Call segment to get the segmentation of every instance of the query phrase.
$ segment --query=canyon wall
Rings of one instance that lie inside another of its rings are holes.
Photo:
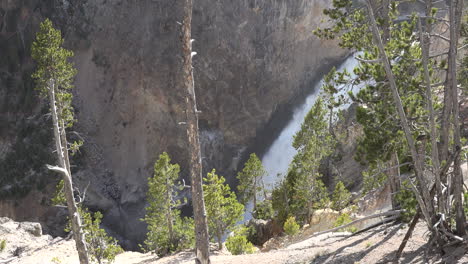
[[[84,139],[85,144],[73,160],[75,181],[82,190],[89,185],[86,202],[89,208],[103,210],[105,217],[104,222],[129,248],[133,248],[144,239],[145,227],[139,219],[144,215],[146,184],[153,171],[153,165],[161,151],[167,151],[174,161],[181,164],[183,177],[188,181],[186,132],[184,122],[185,91],[181,90],[180,68],[182,63],[180,36],[180,25],[183,1],[145,0],[48,1],[30,0],[20,1],[0,0],[0,166],[2,198],[17,195],[16,202],[21,203],[20,194],[28,193],[31,188],[41,190],[58,180],[57,176],[45,170],[44,163],[54,163],[50,144],[51,134],[48,125],[47,106],[37,98],[30,75],[35,67],[29,56],[31,43],[40,22],[47,16],[62,30],[66,47],[75,51],[74,61],[78,72],[75,83],[74,98],[77,122],[71,137]],[[289,109],[309,92],[322,73],[347,55],[332,42],[324,42],[313,36],[312,31],[323,19],[322,10],[331,3],[326,0],[267,1],[249,0],[226,1],[216,0],[196,0],[193,12],[194,63],[195,83],[200,113],[200,133],[205,171],[215,168],[232,183],[236,171],[249,150],[268,143]],[[10,207],[8,217],[16,214]],[[50,202],[43,199],[41,203],[46,205]]]

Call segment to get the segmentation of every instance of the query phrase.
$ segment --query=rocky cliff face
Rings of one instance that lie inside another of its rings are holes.
[[[40,21],[47,16],[63,31],[67,47],[75,51],[75,64],[78,70],[74,100],[78,122],[74,136],[86,140],[81,152],[74,160],[76,183],[83,188],[89,184],[87,204],[90,208],[104,210],[104,222],[131,246],[144,239],[145,227],[139,220],[144,214],[144,201],[147,179],[152,173],[154,161],[163,150],[182,166],[182,177],[187,178],[187,150],[185,126],[178,124],[184,121],[184,91],[180,89],[179,71],[181,67],[180,42],[181,1],[160,1],[150,0],[130,1],[118,0],[78,1],[40,0],[17,1],[1,0],[0,5],[0,83],[0,168],[11,176],[0,177],[4,194],[17,193],[15,187],[27,192],[30,188],[48,184],[54,176],[45,170],[43,164],[55,160],[49,153],[50,132],[47,128],[48,117],[42,114],[47,108],[37,99],[30,76],[33,66],[29,54],[29,48]],[[345,53],[330,42],[321,42],[310,33],[320,23],[322,9],[330,4],[328,0],[266,1],[247,0],[229,1],[200,0],[195,2],[193,27],[194,49],[197,53],[194,62],[196,89],[201,114],[200,119],[201,137],[205,169],[215,168],[230,179],[249,148],[273,133],[268,131],[290,106],[304,95],[324,70],[342,59]]]

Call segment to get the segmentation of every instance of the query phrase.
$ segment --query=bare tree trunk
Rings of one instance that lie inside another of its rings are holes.
[[[74,199],[71,175],[69,171],[69,166],[67,167],[68,162],[66,161],[64,153],[68,151],[66,145],[62,145],[62,141],[63,139],[60,134],[59,121],[57,115],[57,111],[55,95],[55,85],[51,80],[49,87],[49,94],[50,106],[52,115],[53,127],[56,149],[61,173],[64,181],[64,192],[67,203],[67,206],[71,222],[71,226],[79,257],[80,263],[85,264],[89,263],[87,247],[86,246],[84,234],[82,230],[81,221],[76,203]]]
[[[399,208],[399,204],[397,200],[396,199],[396,194],[399,192],[400,188],[400,169],[398,155],[396,151],[392,153],[390,161],[390,167],[388,175],[388,180],[390,188],[391,196],[392,209],[395,210]]]
[[[422,197],[420,196],[416,187],[412,185],[420,206],[429,228],[431,230],[435,219],[432,201],[429,190],[427,181],[424,177],[423,163],[417,151],[415,142],[413,138],[401,100],[396,83],[396,81],[391,68],[390,62],[385,52],[385,50],[379,31],[373,12],[370,0],[367,0],[368,10],[371,24],[370,25],[374,40],[378,48],[380,58],[383,64],[393,97],[393,100],[396,106],[401,126],[402,126],[414,165],[416,177],[420,186]]]
[[[202,166],[200,145],[199,140],[198,117],[198,112],[196,104],[196,100],[193,73],[192,62],[191,26],[192,18],[192,11],[193,5],[192,0],[186,0],[184,7],[184,15],[182,28],[183,62],[183,77],[184,87],[187,93],[186,102],[187,131],[190,153],[190,167],[192,198],[195,225],[196,247],[196,257],[195,262],[198,264],[210,264],[209,253],[209,240],[206,213],[202,185]]]
[[[221,250],[223,249],[222,236],[222,234],[218,229],[216,233],[217,235],[218,245],[218,249]]]
[[[461,142],[459,118],[459,111],[458,92],[456,72],[457,68],[456,63],[459,28],[461,17],[461,12],[463,5],[463,1],[461,0],[456,1],[451,1],[449,14],[450,20],[450,41],[448,75],[450,80],[446,88],[451,89],[453,111],[452,112],[453,115],[452,119],[454,126],[454,151],[461,148]],[[463,176],[461,172],[461,165],[460,156],[458,155],[454,161],[453,183],[454,185],[454,201],[456,217],[456,227],[458,236],[463,236],[466,234],[465,225],[465,217],[462,200]]]
[[[437,143],[438,137],[433,104],[433,95],[431,86],[431,82],[429,70],[429,50],[430,40],[428,35],[431,31],[431,25],[426,19],[425,30],[422,27],[421,19],[419,19],[418,24],[420,35],[420,43],[422,51],[422,61],[426,91],[425,92],[427,110],[429,114],[429,119],[431,146],[431,156],[433,167],[433,171],[435,179],[435,187],[437,194],[439,212],[446,214],[445,203],[446,205],[445,198],[442,192],[442,185],[440,175],[440,168],[439,151]],[[426,1],[426,16],[429,16],[431,11],[431,1]]]
[[[389,0],[382,0],[382,7],[383,27],[383,33],[382,40],[384,44],[388,42],[390,38],[390,15],[389,17],[390,5]]]

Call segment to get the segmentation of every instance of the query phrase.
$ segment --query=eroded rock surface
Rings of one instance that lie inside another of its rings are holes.
[[[182,177],[187,178],[187,148],[185,127],[178,123],[184,121],[184,91],[180,89],[180,71],[182,60],[180,53],[180,24],[182,12],[181,1],[105,1],[48,1],[0,1],[0,52],[9,58],[0,62],[0,103],[0,121],[0,162],[7,170],[16,166],[12,162],[29,155],[42,155],[34,159],[34,163],[24,161],[24,170],[15,171],[16,181],[2,180],[2,189],[9,185],[10,195],[18,185],[25,192],[39,184],[47,185],[59,179],[45,170],[43,164],[55,161],[49,154],[50,132],[47,128],[46,107],[38,101],[29,76],[33,69],[29,48],[40,21],[49,16],[63,32],[67,47],[75,51],[75,63],[78,70],[74,100],[78,122],[74,128],[85,142],[80,154],[73,160],[77,185],[83,188],[89,184],[87,206],[104,211],[104,223],[118,234],[128,247],[133,248],[144,239],[145,227],[139,219],[143,216],[147,178],[151,176],[155,159],[163,151],[167,151],[174,161],[182,165]],[[296,102],[302,97],[327,68],[343,59],[344,53],[334,43],[320,41],[311,34],[322,18],[322,9],[331,3],[325,0],[269,1],[242,0],[238,1],[199,0],[195,3],[193,26],[194,49],[197,53],[194,61],[196,89],[201,112],[200,123],[205,169],[210,171],[213,166],[231,182],[248,148],[272,135],[275,122]],[[40,131],[40,140],[34,139],[35,145],[29,144],[34,130]]]

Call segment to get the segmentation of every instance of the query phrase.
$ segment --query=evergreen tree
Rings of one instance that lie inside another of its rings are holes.
[[[414,14],[405,20],[399,20],[398,1],[366,1],[367,9],[354,8],[351,0],[333,0],[333,7],[323,12],[330,17],[332,27],[314,31],[318,36],[324,38],[337,38],[341,46],[358,52],[356,58],[360,64],[353,70],[354,76],[347,74],[336,75],[334,88],[337,94],[348,84],[364,86],[357,94],[350,94],[351,99],[358,104],[357,118],[364,128],[364,136],[360,143],[360,155],[369,162],[388,161],[393,154],[393,166],[399,168],[398,156],[411,163],[411,168],[415,175],[416,182],[409,182],[423,216],[436,241],[441,246],[452,239],[441,227],[453,226],[448,218],[456,219],[456,227],[458,235],[466,234],[464,227],[465,219],[462,208],[461,190],[462,182],[459,157],[456,153],[460,146],[458,91],[456,72],[456,60],[459,28],[463,1],[453,0],[449,6],[449,21],[441,21],[437,16],[437,9],[432,6],[432,1],[425,0],[426,8],[424,16]],[[440,37],[431,31],[439,21],[449,26],[450,38],[445,39],[449,44],[448,52],[433,55],[429,54],[433,36]],[[444,164],[451,164],[450,158],[454,160],[454,176],[449,179]],[[450,195],[454,196],[456,214],[449,217]],[[435,192],[431,191],[427,175],[431,175],[435,180]],[[455,187],[449,193],[441,191],[447,184]],[[441,223],[436,216],[438,214],[447,216],[446,223]],[[444,95],[443,102],[436,95],[442,91]],[[450,157],[448,148],[453,148],[454,155]],[[441,82],[439,78],[445,74],[445,81]]]
[[[148,230],[147,239],[144,241],[146,250],[155,251],[158,255],[162,256],[175,251],[192,247],[194,242],[193,227],[193,220],[189,218],[181,218],[179,208],[181,205],[181,201],[177,199],[179,190],[181,190],[180,186],[176,185],[180,170],[179,165],[170,163],[170,156],[165,152],[160,155],[158,160],[154,166],[154,176],[148,179],[148,185],[147,200],[149,205],[146,209],[146,214],[142,221],[146,222],[148,226]]]
[[[343,182],[339,181],[336,185],[334,191],[332,195],[332,204],[331,208],[334,210],[339,211],[343,210],[350,202],[351,198],[351,194],[346,188],[343,183]]]
[[[298,151],[293,160],[287,177],[287,181],[293,191],[291,194],[291,209],[293,214],[302,220],[309,221],[313,209],[323,206],[327,203],[328,195],[323,183],[320,179],[322,175],[318,172],[322,160],[331,154],[335,143],[335,141],[329,131],[329,125],[327,121],[327,111],[321,97],[319,97],[305,118],[300,130],[294,137],[293,145]]]
[[[245,164],[243,170],[238,173],[237,178],[239,181],[238,189],[241,201],[245,206],[250,200],[253,200],[253,207],[255,211],[257,204],[257,196],[259,192],[264,192],[264,200],[266,197],[266,193],[265,187],[263,183],[263,177],[266,173],[261,161],[255,153],[251,153],[249,159]]]
[[[36,89],[38,89],[43,97],[48,97],[52,119],[52,125],[54,134],[55,146],[55,151],[57,155],[58,166],[49,166],[49,169],[59,172],[63,177],[64,190],[68,211],[72,224],[72,229],[79,258],[81,264],[89,264],[88,254],[85,241],[85,236],[82,229],[81,220],[76,202],[74,199],[72,177],[68,151],[69,145],[66,136],[66,129],[72,127],[74,120],[72,103],[72,95],[70,91],[76,71],[73,66],[68,60],[73,56],[73,52],[62,47],[64,41],[61,36],[61,32],[53,27],[52,23],[48,18],[40,24],[40,29],[36,36],[31,48],[31,55],[37,64],[36,71],[31,75],[36,81]]]
[[[211,237],[215,237],[218,243],[219,249],[222,249],[222,238],[225,233],[233,228],[237,222],[241,220],[243,214],[244,206],[237,201],[235,193],[231,191],[229,185],[225,184],[225,178],[217,175],[214,168],[211,173],[208,173],[206,178],[204,178],[204,182],[203,189],[205,198],[209,230],[211,234]]]

